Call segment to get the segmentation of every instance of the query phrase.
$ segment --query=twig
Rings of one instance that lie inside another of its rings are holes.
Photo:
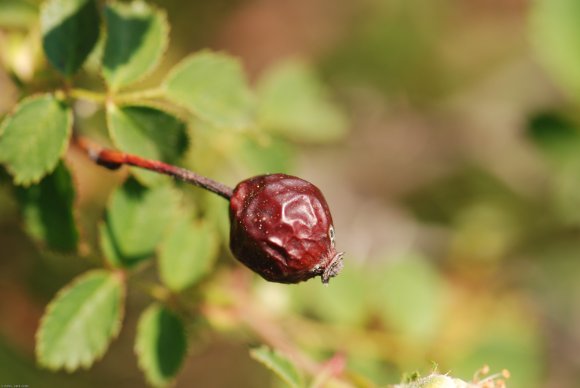
[[[95,162],[100,165],[112,170],[116,170],[123,165],[129,165],[171,176],[178,179],[215,193],[228,200],[232,197],[233,189],[221,183],[188,170],[159,161],[142,158],[138,156],[114,150],[103,148],[82,137],[75,136],[73,140],[74,144],[83,151]]]

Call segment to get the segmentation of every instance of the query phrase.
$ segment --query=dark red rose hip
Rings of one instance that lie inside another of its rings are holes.
[[[96,146],[84,138],[75,137],[75,144],[98,164],[111,169],[116,169],[124,165],[134,166],[170,176],[210,191],[230,201],[230,248],[237,259],[267,280],[282,283],[297,283],[320,275],[324,284],[341,271],[343,253],[336,252],[334,244],[334,230],[331,216],[326,201],[318,188],[305,180],[284,174],[277,174],[257,176],[240,182],[233,190],[228,186],[188,170],[159,161],[147,159],[135,155]]]
[[[338,253],[335,249],[332,218],[325,199],[317,187],[302,179],[284,174],[261,175],[242,181],[236,186],[230,199],[230,248],[236,258],[268,281],[284,283],[297,283],[320,275],[323,283],[327,283],[330,278],[336,276],[342,267],[342,253]]]

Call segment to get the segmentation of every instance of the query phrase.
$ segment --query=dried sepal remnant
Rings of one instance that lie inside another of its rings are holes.
[[[237,185],[230,200],[230,219],[231,223],[230,248],[237,259],[267,280],[282,283],[297,283],[320,275],[324,284],[332,277],[336,276],[342,268],[342,254],[335,249],[333,221],[326,200],[318,188],[311,183],[299,178],[283,174],[273,174],[253,177],[243,181]]]

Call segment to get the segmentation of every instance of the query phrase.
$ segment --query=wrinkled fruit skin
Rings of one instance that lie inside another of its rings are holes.
[[[319,189],[312,184],[299,178],[283,174],[260,175],[240,182],[235,188],[230,201],[230,248],[235,257],[241,262],[268,281],[283,283],[298,283],[319,275],[326,284],[331,277],[336,276],[342,267],[342,253],[336,252],[334,245],[334,230],[331,216],[327,203]]]

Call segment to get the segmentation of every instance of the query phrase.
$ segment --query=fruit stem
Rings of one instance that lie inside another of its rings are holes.
[[[171,176],[183,181],[205,189],[219,195],[229,201],[233,193],[233,189],[221,183],[188,170],[159,161],[142,158],[138,156],[110,149],[103,148],[82,137],[75,136],[74,140],[74,144],[89,156],[89,158],[98,164],[112,170],[116,170],[123,165],[129,165]]]

